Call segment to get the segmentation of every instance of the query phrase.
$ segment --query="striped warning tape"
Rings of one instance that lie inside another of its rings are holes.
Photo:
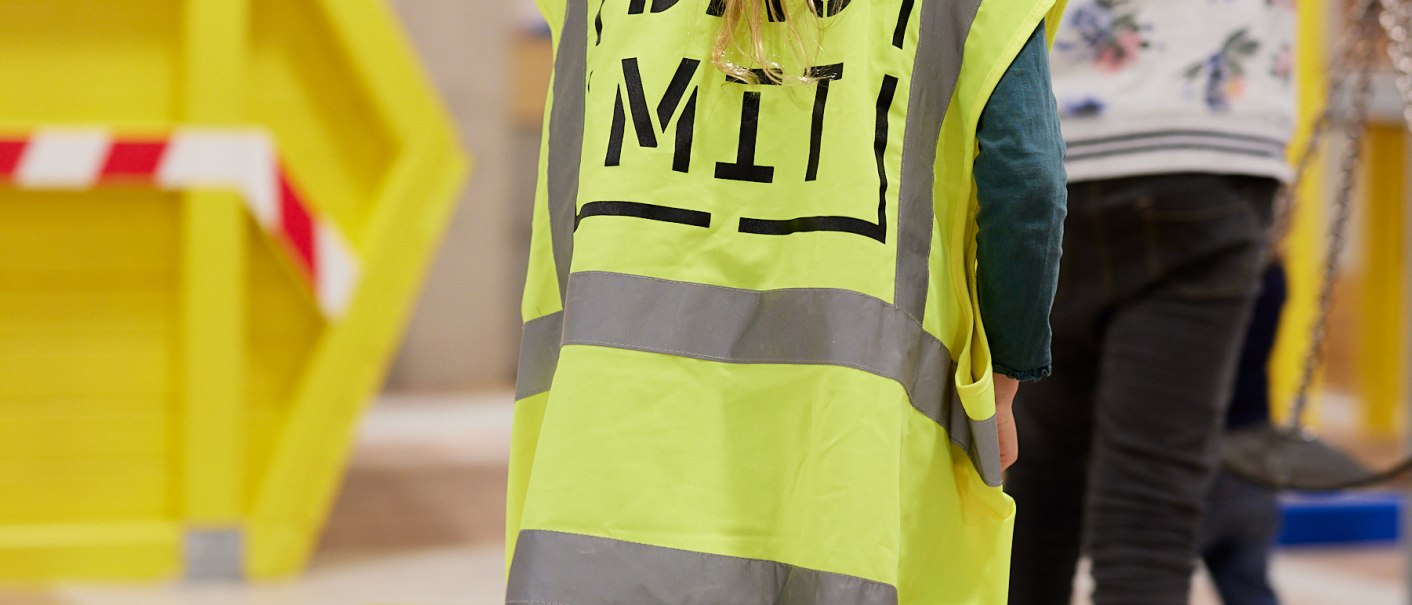
[[[22,137],[0,137],[0,183],[24,189],[84,190],[108,184],[142,184],[165,190],[185,190],[203,188],[229,188],[241,192],[245,205],[262,228],[284,246],[307,279],[324,314],[335,319],[346,310],[359,277],[359,262],[349,243],[329,218],[317,214],[300,196],[279,163],[271,138],[261,131],[184,129],[163,137],[123,138],[99,130],[39,130]]]

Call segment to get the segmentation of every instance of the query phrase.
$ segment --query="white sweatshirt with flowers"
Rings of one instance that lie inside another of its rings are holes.
[[[1287,180],[1291,174],[1284,154],[1295,117],[1294,60],[1295,0],[1071,0],[1051,57],[1055,89],[1063,119],[1063,132],[1068,147],[1066,165],[1071,182],[1163,173],[1196,172],[1257,175]]]

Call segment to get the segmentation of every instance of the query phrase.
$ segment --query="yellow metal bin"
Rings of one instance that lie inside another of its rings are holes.
[[[30,582],[61,578],[269,577],[300,570],[316,542],[347,457],[358,414],[375,393],[468,167],[445,114],[384,2],[372,0],[0,0],[0,330],[0,582]]]

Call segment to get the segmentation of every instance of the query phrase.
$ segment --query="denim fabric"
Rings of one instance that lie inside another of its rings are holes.
[[[1051,362],[1049,313],[1057,283],[1067,197],[1064,158],[1065,149],[1051,83],[1044,26],[1037,29],[1001,79],[982,114],[977,135],[980,151],[973,167],[979,199],[977,280],[981,312],[996,372],[1022,380],[1036,380],[1049,374]]]
[[[1221,470],[1209,496],[1199,541],[1201,557],[1225,605],[1278,605],[1279,601],[1269,579],[1269,562],[1279,529],[1280,515],[1276,492],[1250,483]],[[1227,429],[1266,423],[1270,420],[1268,366],[1287,295],[1286,273],[1279,261],[1270,263],[1262,275],[1260,293],[1255,303],[1241,356],[1226,422]]]
[[[1200,536],[1200,554],[1225,605],[1278,605],[1279,601],[1269,579],[1269,562],[1279,529],[1280,515],[1275,492],[1240,479],[1221,471],[1210,493]]]
[[[1093,562],[1095,605],[1186,604],[1196,557],[1198,528],[1217,465],[1217,444],[1239,352],[1263,260],[1276,182],[1255,177],[1181,174],[1073,184],[1060,281],[1054,309],[1054,377],[1019,390],[1015,410],[1023,452],[1008,474],[1006,489],[1018,502],[1010,602],[1019,605],[1068,605],[1080,548],[1086,548]]]
[[[1278,333],[1281,315],[1287,298],[1287,279],[1283,264],[1273,261],[1266,269],[1262,277],[1261,291],[1255,303],[1252,317],[1241,355],[1226,424],[1227,430],[1270,422],[1269,382],[1268,366]]]

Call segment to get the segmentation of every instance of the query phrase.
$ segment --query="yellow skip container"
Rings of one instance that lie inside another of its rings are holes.
[[[0,4],[0,222],[0,583],[66,578],[268,577],[295,572],[307,561],[330,507],[361,409],[374,396],[468,167],[445,114],[384,2],[377,0],[48,0]]]

